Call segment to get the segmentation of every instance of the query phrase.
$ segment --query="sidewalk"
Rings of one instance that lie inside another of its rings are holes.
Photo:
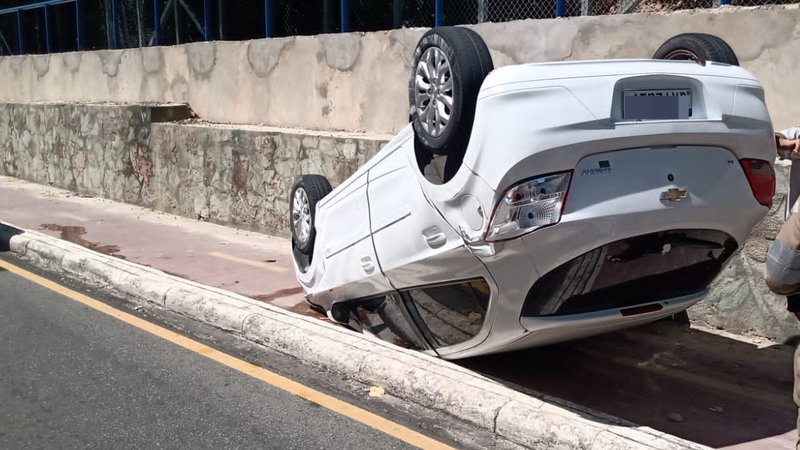
[[[99,252],[117,257],[206,285],[224,289],[298,313],[328,320],[326,317],[308,308],[294,274],[289,240],[180,217],[103,199],[79,196],[70,192],[8,177],[0,176],[0,220],[66,240]]]

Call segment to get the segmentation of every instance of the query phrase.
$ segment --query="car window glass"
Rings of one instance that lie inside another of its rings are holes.
[[[443,347],[467,341],[478,334],[483,324],[488,306],[490,291],[488,284],[482,279],[441,286],[425,287],[410,290],[405,292],[412,300],[421,318],[430,331],[437,347]]]
[[[430,162],[423,169],[423,174],[427,180],[433,184],[443,184],[444,180],[444,176],[446,157],[437,155],[432,158]]]
[[[415,145],[414,151],[418,169],[425,179],[430,183],[436,185],[441,185],[446,183],[455,176],[461,165],[463,159],[463,155],[456,155],[448,156],[433,154],[422,149]]]
[[[417,350],[426,350],[429,346],[410,317],[408,311],[399,295],[395,294],[388,294],[381,297],[354,303],[351,307],[351,312],[364,330],[383,340],[405,348]]]

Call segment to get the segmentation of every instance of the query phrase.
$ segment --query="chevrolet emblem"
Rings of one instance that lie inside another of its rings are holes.
[[[661,200],[663,201],[665,200],[670,202],[674,202],[679,201],[687,197],[687,191],[676,188],[671,188],[661,193]]]

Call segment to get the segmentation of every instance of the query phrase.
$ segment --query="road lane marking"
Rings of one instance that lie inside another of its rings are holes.
[[[38,285],[42,286],[68,298],[191,351],[292,394],[396,438],[413,446],[426,449],[454,449],[449,446],[404,426],[391,421],[361,408],[338,399],[256,365],[239,359],[177,333],[115,308],[107,304],[21,268],[0,258],[0,269],[4,269]]]
[[[215,252],[209,252],[208,255],[218,258],[247,265],[261,269],[264,269],[270,271],[282,273],[288,271],[288,268],[277,265],[273,263],[267,263],[260,261],[239,257],[221,252],[213,251]]]

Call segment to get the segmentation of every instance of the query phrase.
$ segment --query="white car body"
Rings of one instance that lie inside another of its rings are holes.
[[[452,179],[441,185],[431,181],[417,168],[412,127],[406,127],[367,163],[316,205],[314,257],[307,269],[296,265],[296,272],[310,302],[325,309],[389,293],[460,280],[483,279],[490,288],[487,311],[468,315],[480,322],[466,340],[426,350],[445,358],[458,358],[548,344],[642,324],[681,312],[705,296],[708,285],[666,299],[656,290],[624,305],[600,309],[578,304],[576,313],[528,315],[522,309],[536,282],[562,266],[582,284],[569,287],[575,296],[591,293],[601,270],[613,271],[613,263],[623,264],[628,256],[642,261],[681,257],[707,245],[709,258],[722,247],[669,230],[713,230],[733,238],[737,249],[769,208],[757,202],[740,159],[774,160],[775,153],[772,127],[760,83],[743,68],[714,63],[700,64],[691,61],[613,60],[519,65],[496,69],[484,80],[478,98],[473,129],[461,167]],[[524,179],[572,170],[570,184],[560,222],[509,240],[488,243],[485,238],[491,215],[506,190]],[[626,90],[692,90],[689,117],[660,120],[625,120],[622,109]],[[633,251],[625,257],[610,255],[617,243],[640,236],[669,236],[658,252]],[[692,277],[691,272],[675,272],[676,281]],[[548,299],[567,295],[563,284]],[[633,272],[626,281],[640,291]],[[624,267],[634,271],[638,262]]]

